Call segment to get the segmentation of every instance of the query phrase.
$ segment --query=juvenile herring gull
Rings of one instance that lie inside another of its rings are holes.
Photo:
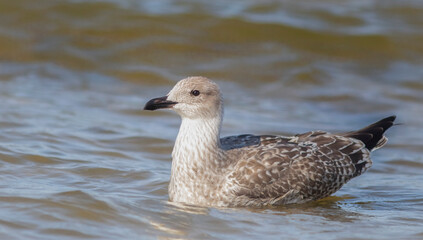
[[[313,131],[291,136],[253,135],[249,134],[220,138],[220,134],[223,112],[222,98],[218,85],[205,77],[189,77],[178,82],[166,96],[152,99],[145,104],[145,110],[154,110],[164,108],[171,108],[181,116],[182,121],[172,153],[172,165],[169,189],[169,197],[170,201],[203,206],[251,206],[255,207],[309,202],[326,197],[337,191],[349,180],[364,173],[372,164],[370,152],[383,146],[387,141],[384,132],[394,124],[395,116],[388,117],[357,131],[340,134],[333,134],[322,131]]]

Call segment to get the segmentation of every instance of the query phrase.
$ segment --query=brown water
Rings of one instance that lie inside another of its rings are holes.
[[[132,0],[86,1],[70,0],[16,1],[0,0],[0,239],[313,239],[423,239],[423,1],[330,1],[260,1]],[[395,113],[402,124],[389,130],[390,144],[373,154],[374,165],[370,171],[349,183],[332,197],[315,203],[271,209],[222,209],[179,206],[168,202],[167,188],[171,164],[170,155],[180,121],[177,115],[169,111],[145,112],[140,110],[148,99],[164,95],[180,79],[190,75],[204,75],[217,81],[222,88],[226,106],[223,135],[246,133],[267,134],[292,134],[314,129],[328,130],[335,132],[355,129]]]

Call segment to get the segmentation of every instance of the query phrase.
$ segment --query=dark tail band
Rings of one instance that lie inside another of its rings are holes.
[[[347,133],[343,136],[354,138],[361,141],[365,144],[366,148],[370,150],[374,150],[379,148],[383,146],[387,142],[387,138],[384,135],[385,131],[391,127],[394,123],[396,116],[390,116],[357,131]]]

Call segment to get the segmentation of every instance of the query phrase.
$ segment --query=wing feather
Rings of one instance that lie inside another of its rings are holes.
[[[369,156],[369,151],[362,142],[356,139],[320,131],[313,131],[291,137],[267,136],[261,136],[258,143],[239,148],[229,150],[230,158],[238,159],[232,167],[232,171],[228,175],[227,188],[244,202],[254,202],[255,199],[263,204],[297,203],[322,198],[328,196],[336,191],[350,179],[361,174],[372,165]],[[242,137],[244,143],[246,137]]]

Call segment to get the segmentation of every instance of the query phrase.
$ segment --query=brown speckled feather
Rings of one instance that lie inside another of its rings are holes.
[[[369,156],[369,151],[362,142],[356,139],[339,136],[319,131],[315,131],[297,135],[293,137],[260,136],[260,144],[236,149],[228,151],[228,158],[239,159],[228,179],[228,186],[234,186],[230,189],[243,201],[247,201],[252,205],[275,205],[304,202],[322,198],[328,196],[336,191],[350,179],[361,174],[372,165]]]

